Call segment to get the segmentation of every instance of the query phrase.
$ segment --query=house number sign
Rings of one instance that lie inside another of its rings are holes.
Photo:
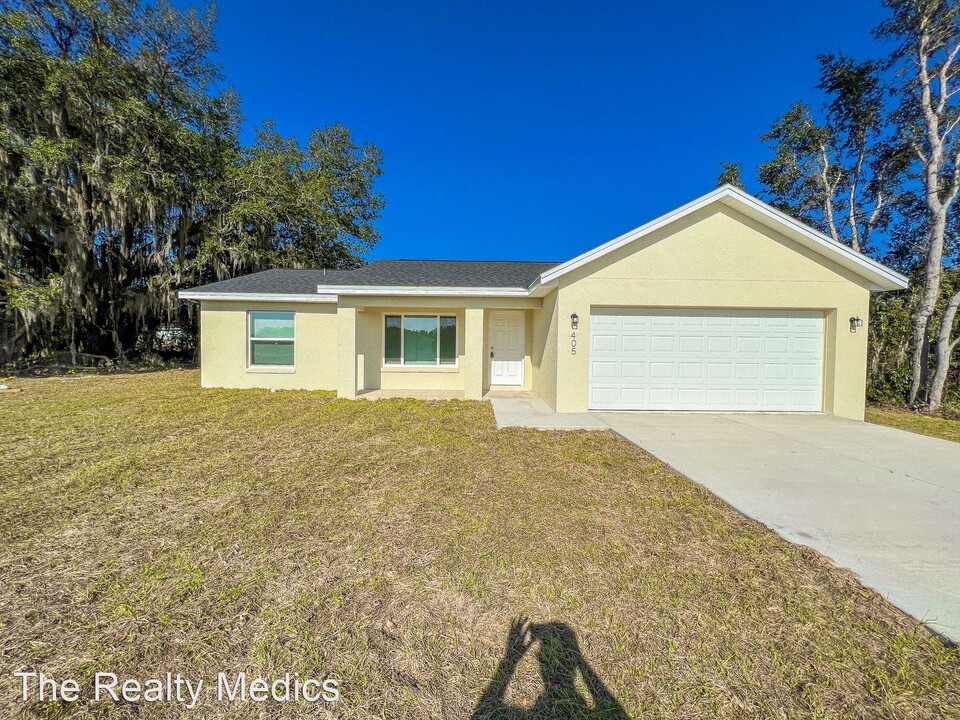
[[[571,325],[572,331],[570,337],[570,355],[577,355],[577,334],[579,322],[579,316],[574,312],[571,316]]]

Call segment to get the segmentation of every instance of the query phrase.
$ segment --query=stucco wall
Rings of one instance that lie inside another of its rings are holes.
[[[562,319],[575,312],[581,317],[577,353],[572,355],[567,332],[554,338],[557,362],[556,407],[560,412],[580,412],[588,408],[590,308],[601,306],[629,306],[697,308],[820,309],[826,316],[824,411],[862,420],[864,408],[867,333],[865,327],[855,334],[849,333],[848,318],[857,315],[867,321],[870,294],[864,279],[727,207],[711,206],[559,279],[556,316]]]
[[[366,308],[358,315],[365,320],[358,324],[358,349],[362,348],[370,356],[377,360],[368,366],[365,388],[369,389],[378,388],[388,390],[419,390],[464,391],[464,309],[439,307],[426,310],[421,308],[395,307],[386,308]],[[454,315],[457,319],[457,350],[458,358],[456,367],[391,367],[383,365],[382,346],[384,315],[425,314]]]
[[[554,408],[556,407],[557,395],[557,302],[558,292],[552,292],[543,299],[542,309],[533,311],[531,321],[531,390]]]
[[[365,390],[380,388],[382,357],[382,315],[378,312],[359,312],[357,316],[357,354],[358,368],[357,383],[358,389]]]
[[[541,306],[540,298],[406,297],[398,304],[398,298],[389,296],[346,296],[339,299],[339,351],[348,357],[356,353],[356,363],[340,363],[336,388],[341,397],[355,397],[357,390],[437,390],[463,393],[469,399],[479,399],[489,383],[488,313],[494,309],[511,309],[530,311]],[[458,366],[454,368],[387,368],[382,365],[382,336],[383,314],[455,314],[458,320]],[[530,369],[529,352],[525,362],[525,371]],[[525,382],[529,388],[529,372],[525,372]]]
[[[337,312],[335,304],[303,303],[244,303],[204,301],[201,305],[200,332],[201,366],[201,383],[203,387],[249,388],[255,387],[289,389],[335,389],[337,374]],[[247,314],[251,311],[295,312],[295,363],[293,370],[248,368],[247,327]]]

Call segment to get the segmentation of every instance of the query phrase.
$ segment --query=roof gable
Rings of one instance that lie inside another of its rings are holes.
[[[770,229],[866,280],[871,290],[896,290],[908,287],[907,278],[882,264],[837,242],[742,191],[729,185],[725,185],[696,200],[566,262],[403,260],[379,260],[352,270],[273,269],[181,291],[179,298],[202,300],[282,300],[312,302],[336,302],[339,295],[441,295],[544,296],[553,290],[559,279],[698,211],[719,203]]]
[[[867,279],[874,290],[895,290],[907,288],[907,278],[880,263],[837,242],[808,226],[788,216],[745,192],[730,185],[725,185],[679,208],[568,261],[543,272],[538,280],[541,285],[554,285],[561,276],[594,262],[627,245],[643,238],[658,230],[710,205],[721,203],[762,224]]]

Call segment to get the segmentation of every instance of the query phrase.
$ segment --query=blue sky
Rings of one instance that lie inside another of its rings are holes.
[[[674,2],[670,3],[486,2],[264,2],[260,0],[222,0],[219,6],[217,59],[242,100],[245,141],[264,119],[273,118],[280,133],[306,139],[312,128],[339,122],[350,128],[356,139],[377,143],[384,151],[384,174],[378,185],[387,201],[374,258],[505,259],[566,260],[714,188],[722,160],[742,162],[748,190],[756,191],[755,166],[769,155],[758,138],[793,101],[801,98],[818,104],[816,54],[835,50],[862,57],[878,52],[869,31],[885,14],[878,2]]]

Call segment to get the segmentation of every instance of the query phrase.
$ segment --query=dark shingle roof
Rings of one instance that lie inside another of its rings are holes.
[[[334,277],[318,281],[324,284],[337,284],[391,286],[467,287],[527,287],[545,270],[560,263],[537,262],[486,261],[399,260],[380,260]]]
[[[312,269],[273,269],[196,287],[190,290],[213,293],[234,293],[238,294],[253,293],[284,294],[317,294],[317,284],[323,279],[329,280],[336,276],[349,275],[354,271],[327,271],[324,279],[324,271]]]
[[[459,287],[526,288],[544,271],[559,264],[554,262],[497,261],[380,260],[353,270],[274,269],[193,288],[193,291],[219,293],[316,294],[318,285],[340,286]]]

